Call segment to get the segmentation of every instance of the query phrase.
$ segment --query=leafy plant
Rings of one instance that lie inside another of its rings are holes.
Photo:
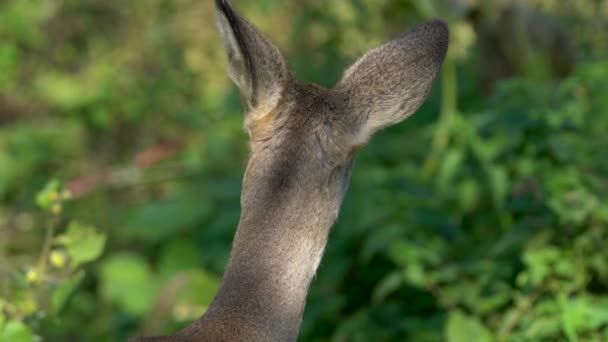
[[[107,236],[91,226],[84,226],[72,221],[61,235],[56,233],[62,222],[61,216],[64,206],[71,197],[70,192],[62,187],[59,181],[51,180],[36,197],[36,201],[40,208],[46,212],[44,219],[45,230],[41,251],[36,265],[7,265],[12,268],[21,268],[22,271],[13,271],[9,280],[1,282],[0,303],[0,336],[2,341],[31,341],[40,339],[34,332],[41,321],[53,317],[58,318],[70,298],[79,287],[83,280],[85,272],[82,266],[101,257]]]
[[[607,186],[608,76],[605,0],[564,2],[541,0],[520,2],[562,21],[575,39],[580,61],[575,74],[556,84],[534,77],[504,80],[490,98],[480,95],[478,38],[468,18],[470,2],[450,1],[233,1],[283,49],[298,78],[331,87],[341,77],[340,72],[364,51],[430,17],[443,17],[451,26],[450,56],[434,94],[417,115],[377,136],[357,157],[350,189],[309,295],[300,341],[608,341],[608,190]],[[205,311],[217,290],[240,213],[239,196],[248,150],[239,98],[224,71],[224,57],[214,25],[213,1],[140,1],[136,2],[7,0],[0,2],[0,341],[113,341],[144,333],[174,332]],[[502,2],[484,1],[490,12]]]

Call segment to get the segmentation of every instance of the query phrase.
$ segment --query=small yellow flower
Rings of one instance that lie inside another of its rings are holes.
[[[53,191],[49,193],[49,199],[52,201],[57,201],[59,198],[59,193],[57,191]]]
[[[66,189],[64,189],[61,194],[61,199],[64,200],[68,200],[72,199],[72,192],[70,190]]]
[[[175,320],[180,321],[188,321],[199,317],[206,312],[208,308],[204,306],[193,305],[183,304],[177,304],[172,313]]]
[[[62,268],[66,265],[67,261],[67,257],[65,253],[65,252],[57,250],[53,251],[52,251],[49,257],[51,265],[57,268]]]
[[[62,210],[62,205],[60,203],[56,203],[52,205],[51,212],[56,215],[57,215],[61,214]]]
[[[19,304],[20,309],[23,314],[27,316],[34,314],[38,309],[38,305],[31,294],[21,302]]]
[[[27,282],[31,284],[35,284],[39,283],[40,279],[40,277],[37,271],[32,269],[28,271],[27,270],[26,276]]]

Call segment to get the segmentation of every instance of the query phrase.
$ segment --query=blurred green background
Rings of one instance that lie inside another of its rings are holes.
[[[357,158],[350,189],[309,295],[300,341],[608,341],[608,19],[608,0],[467,1],[463,0],[269,0],[233,1],[234,5],[279,44],[300,79],[330,87],[358,56],[432,16],[448,20],[452,34],[449,55],[431,98],[414,117],[377,135]],[[0,5],[0,341],[120,341],[136,334],[172,333],[203,313],[218,287],[238,220],[241,179],[248,153],[239,95],[225,74],[224,54],[215,27],[212,0],[105,1],[101,0],[1,0]]]

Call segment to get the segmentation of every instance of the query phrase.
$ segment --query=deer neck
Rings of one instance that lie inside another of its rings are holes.
[[[290,176],[278,174],[275,166],[272,177],[262,185],[258,184],[242,193],[242,212],[240,222],[234,239],[230,258],[218,294],[207,313],[201,320],[220,320],[229,325],[237,325],[249,339],[252,333],[266,332],[259,340],[296,341],[309,286],[319,265],[326,244],[329,231],[336,218],[341,201],[331,201],[328,189],[312,187],[307,177],[293,180],[293,169]],[[248,186],[247,174],[243,188]]]

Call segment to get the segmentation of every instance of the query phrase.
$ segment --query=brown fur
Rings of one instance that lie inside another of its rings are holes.
[[[243,181],[240,222],[233,243],[231,255],[219,291],[206,314],[183,330],[170,337],[140,338],[133,341],[293,341],[297,339],[308,288],[323,254],[329,231],[336,218],[349,181],[355,152],[377,129],[399,122],[415,111],[424,101],[439,70],[447,49],[448,31],[445,24],[436,20],[420,26],[412,32],[368,53],[350,68],[337,86],[330,90],[298,83],[287,70],[285,61],[276,48],[249,23],[238,15],[225,0],[216,0],[219,27],[228,55],[230,75],[240,89],[248,108],[245,123],[251,139],[251,153]]]

